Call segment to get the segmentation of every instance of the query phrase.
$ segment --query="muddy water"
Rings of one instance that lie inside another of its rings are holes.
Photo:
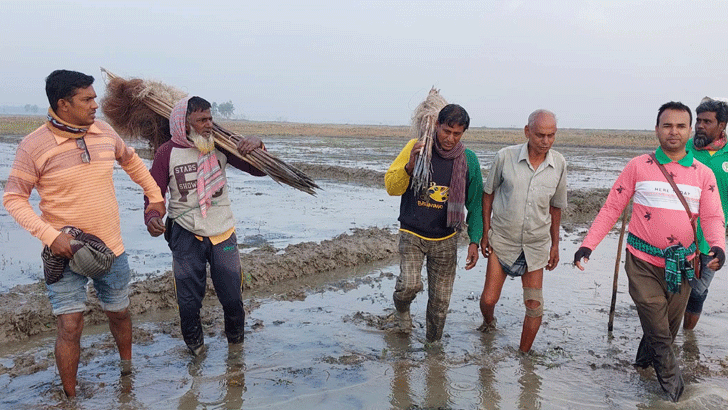
[[[269,245],[280,249],[290,244],[328,239],[354,228],[371,227],[396,227],[399,199],[386,194],[381,176],[405,142],[389,139],[311,138],[266,138],[267,150],[290,162],[306,163],[323,189],[314,197],[275,183],[269,178],[256,178],[232,169],[228,173],[239,241],[248,249]],[[122,223],[122,231],[134,280],[155,276],[168,271],[171,254],[163,240],[149,236],[141,221],[141,190],[118,168],[114,176]],[[41,243],[19,227],[4,208],[0,207],[0,292],[4,292],[16,285],[34,283],[42,279],[39,255],[41,250]],[[610,186],[628,159],[639,151],[564,147],[559,149],[569,161],[569,189],[590,189]],[[4,187],[20,136],[0,138],[0,185]],[[475,142],[467,145],[476,152],[485,173],[494,154],[502,146]],[[38,197],[34,190],[30,200],[37,210]],[[356,186],[342,182],[352,181]]]
[[[331,408],[374,409],[386,408],[585,409],[723,409],[728,407],[728,347],[725,341],[728,306],[717,298],[709,299],[696,332],[680,332],[676,345],[687,385],[682,401],[676,405],[665,401],[653,372],[637,372],[631,365],[640,336],[638,319],[630,301],[623,271],[620,283],[613,336],[606,333],[616,235],[608,237],[595,253],[585,274],[563,263],[546,277],[544,285],[546,308],[543,325],[530,356],[517,353],[523,311],[520,283],[508,280],[497,309],[498,327],[495,333],[481,334],[474,329],[481,323],[477,297],[483,283],[483,263],[472,272],[459,268],[442,346],[424,347],[425,294],[420,294],[412,306],[416,328],[408,338],[393,331],[391,297],[397,265],[359,267],[355,272],[340,272],[349,279],[329,278],[334,281],[317,287],[300,300],[282,300],[280,295],[247,295],[246,305],[253,308],[248,316],[244,348],[229,347],[221,333],[219,311],[213,303],[204,309],[213,313],[209,318],[206,353],[201,358],[191,358],[180,341],[173,312],[135,319],[134,361],[131,374],[121,377],[119,360],[104,327],[90,329],[84,337],[82,362],[79,372],[79,397],[70,408],[185,409],[218,408],[285,408],[308,409]],[[71,404],[60,398],[58,378],[51,361],[52,339],[32,339],[25,348],[5,354],[1,362],[9,370],[0,376],[0,408],[62,408]],[[568,237],[561,246],[562,260],[573,254],[577,245]],[[728,291],[726,281],[716,281],[711,290],[716,296]],[[461,267],[466,253],[462,247],[459,257]]]
[[[287,283],[267,294],[246,292],[246,341],[242,348],[229,347],[221,333],[221,312],[214,299],[204,308],[207,354],[194,359],[185,351],[174,310],[135,317],[133,364],[121,364],[105,325],[85,328],[79,377],[79,398],[72,402],[63,399],[52,353],[53,333],[0,347],[0,408],[17,409],[74,408],[80,409],[341,408],[628,409],[728,409],[728,304],[718,296],[728,292],[728,282],[716,279],[696,332],[679,332],[676,348],[687,384],[683,399],[676,405],[665,401],[653,371],[637,372],[631,365],[641,333],[636,313],[627,294],[626,278],[621,271],[614,332],[610,338],[606,330],[617,236],[609,236],[594,253],[585,274],[567,265],[578,244],[578,231],[563,235],[560,266],[544,278],[545,319],[530,356],[516,352],[524,313],[520,283],[508,280],[497,308],[498,330],[484,335],[474,330],[482,321],[477,303],[484,279],[484,259],[472,272],[459,268],[442,345],[424,348],[425,294],[420,294],[412,306],[416,330],[407,338],[393,331],[391,294],[398,268],[395,260]],[[288,244],[329,239],[354,227],[392,227],[396,221],[398,200],[387,196],[380,187],[343,184],[336,175],[321,179],[325,189],[316,199],[263,179],[242,176],[232,171],[231,186],[239,217],[250,216],[237,228],[247,247],[254,248],[269,245],[280,248]],[[265,144],[287,161],[383,171],[401,147],[402,142],[313,139],[295,140],[272,139]],[[125,241],[138,277],[165,271],[171,257],[161,241],[152,241],[140,227],[138,193],[129,181],[116,187],[121,204]],[[37,281],[37,240],[18,229],[3,208],[0,212],[0,284],[2,288]],[[562,148],[572,170],[568,181],[571,189],[607,187],[634,152]],[[0,182],[5,180],[15,147],[0,142]],[[498,147],[486,145],[471,147],[480,155],[484,168]],[[460,249],[460,266],[464,265],[465,249]]]

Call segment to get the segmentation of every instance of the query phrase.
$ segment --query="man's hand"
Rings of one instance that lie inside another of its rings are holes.
[[[465,270],[469,270],[476,266],[476,264],[479,258],[478,251],[478,245],[475,243],[470,243],[468,248],[468,252],[466,261]]]
[[[414,170],[415,165],[417,158],[420,154],[424,146],[424,142],[416,142],[411,150],[410,155],[409,162],[405,166],[405,170],[407,174],[411,176]]]
[[[246,155],[258,148],[262,148],[263,144],[260,138],[252,136],[246,136],[241,138],[241,139],[237,144],[237,148],[238,152],[242,155]]]
[[[160,218],[164,216],[166,213],[165,203],[163,201],[161,202],[150,203],[147,207],[145,211],[145,215],[151,211],[156,211],[159,215]]]
[[[558,245],[551,246],[549,259],[546,266],[546,270],[551,271],[555,269],[558,264],[559,260],[559,252]]]
[[[580,247],[575,254],[574,259],[574,265],[580,269],[581,271],[585,270],[585,267],[582,266],[581,261],[583,258],[585,261],[585,263],[588,262],[589,258],[591,254],[592,250],[586,247]]]
[[[163,223],[161,218],[157,217],[152,217],[147,225],[147,229],[151,236],[155,237],[159,236],[165,232],[166,228],[164,223]]]
[[[725,262],[725,253],[720,247],[714,246],[713,248],[712,246],[708,255],[714,258],[708,263],[707,267],[714,271],[720,270]]]
[[[483,255],[485,258],[489,258],[490,255],[492,251],[492,249],[489,244],[489,240],[487,234],[484,234],[481,240],[480,247],[481,247],[481,251]]]
[[[70,242],[73,238],[72,235],[62,232],[56,238],[50,246],[50,250],[54,256],[61,257],[68,259],[73,259],[73,252],[71,248]]]

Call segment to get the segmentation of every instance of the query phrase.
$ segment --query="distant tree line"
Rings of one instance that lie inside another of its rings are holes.
[[[235,109],[234,105],[230,99],[229,101],[219,104],[215,102],[212,102],[211,112],[213,116],[221,116],[227,119],[231,118],[234,114]]]
[[[40,110],[39,106],[34,104],[26,104],[23,106],[0,106],[0,113],[9,114],[26,114],[30,115],[37,114]]]

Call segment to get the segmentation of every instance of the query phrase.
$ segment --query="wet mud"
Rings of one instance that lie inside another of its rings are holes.
[[[279,250],[267,244],[241,255],[241,263],[244,268],[244,290],[269,290],[287,281],[319,275],[338,269],[356,266],[376,261],[393,260],[397,255],[398,235],[393,229],[375,228],[353,228],[351,233],[342,234],[332,239],[319,242],[307,242],[291,245]],[[31,336],[55,330],[55,318],[52,314],[43,282],[35,284],[15,286],[0,299],[0,344],[25,339]],[[130,293],[130,310],[133,316],[164,309],[176,308],[176,302],[171,271],[162,275],[132,283]],[[564,230],[569,232],[594,219],[609,190],[602,189],[584,192],[569,191],[569,206],[563,217]],[[89,308],[86,313],[86,324],[104,323],[106,319],[90,289]],[[212,284],[208,279],[207,294],[214,295]]]
[[[79,371],[79,398],[72,402],[63,397],[53,355],[55,323],[42,282],[13,286],[0,296],[0,387],[6,392],[0,399],[0,408],[148,409],[255,408],[473,408],[498,409],[581,408],[728,409],[728,347],[723,330],[728,322],[728,303],[710,296],[697,331],[679,333],[675,346],[687,385],[684,397],[677,405],[665,401],[653,371],[636,372],[632,363],[641,332],[624,276],[620,277],[614,334],[606,332],[617,236],[610,234],[593,254],[585,273],[577,272],[569,262],[584,233],[605,200],[611,182],[634,152],[568,147],[560,150],[570,163],[569,205],[562,215],[561,264],[544,277],[545,317],[531,355],[520,355],[517,349],[524,312],[520,282],[507,281],[495,313],[499,324],[495,332],[483,333],[476,331],[482,320],[478,305],[487,260],[481,258],[476,269],[464,271],[465,239],[460,241],[458,271],[442,344],[424,344],[427,293],[420,293],[412,306],[414,329],[409,337],[401,335],[395,326],[391,296],[398,273],[396,218],[398,201],[383,196],[383,171],[405,141],[376,140],[376,150],[355,139],[317,139],[285,140],[272,138],[266,146],[321,182],[326,189],[314,200],[276,187],[263,179],[230,178],[235,203],[246,204],[249,197],[256,206],[235,211],[246,225],[237,226],[245,278],[246,338],[244,346],[229,346],[224,338],[223,315],[210,282],[201,314],[207,348],[201,357],[191,357],[181,338],[171,273],[167,271],[172,259],[162,242],[144,242],[144,232],[124,235],[131,261],[163,270],[142,275],[132,285],[130,310],[133,316],[134,363],[119,363],[116,347],[94,296],[90,294]],[[498,146],[472,144],[484,168]],[[0,273],[18,271],[15,255],[2,255]],[[728,284],[714,280],[711,296],[728,292]],[[319,158],[326,151],[326,163],[310,163],[311,158]],[[138,203],[121,203],[123,209],[137,209]],[[130,198],[139,193],[127,191],[119,197]],[[10,233],[0,235],[0,241],[10,242]],[[372,222],[381,213],[387,222]]]

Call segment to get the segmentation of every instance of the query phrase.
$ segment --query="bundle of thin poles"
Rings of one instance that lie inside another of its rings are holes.
[[[429,92],[425,100],[416,108],[412,118],[412,129],[415,138],[419,141],[424,142],[424,146],[416,161],[412,176],[412,186],[416,196],[423,190],[429,188],[432,173],[431,164],[431,160],[432,150],[434,142],[437,118],[440,111],[447,103],[445,99],[439,95],[439,91],[433,87]]]
[[[126,80],[101,67],[108,78],[107,85],[107,93],[102,104],[102,110],[112,126],[131,137],[146,139],[155,151],[165,141],[171,138],[168,121],[174,105],[187,95],[179,90],[158,82],[136,79]],[[265,150],[257,149],[246,155],[241,155],[236,148],[238,143],[243,137],[229,131],[218,124],[214,122],[213,135],[217,147],[249,163],[264,172],[277,182],[287,185],[312,195],[316,195],[314,189],[320,189],[314,180],[298,169],[273,156]]]

